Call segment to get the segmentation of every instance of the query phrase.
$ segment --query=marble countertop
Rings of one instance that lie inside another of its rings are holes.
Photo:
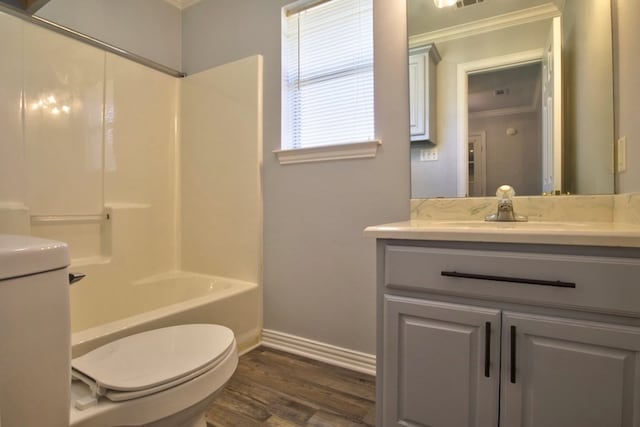
[[[640,224],[611,222],[567,222],[545,221],[513,222],[487,222],[480,220],[471,221],[457,220],[433,220],[413,219],[406,221],[367,227],[364,232],[365,237],[393,239],[455,241],[506,243],[543,244],[621,247],[640,247]]]

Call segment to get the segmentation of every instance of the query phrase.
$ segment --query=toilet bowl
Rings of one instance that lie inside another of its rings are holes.
[[[189,324],[153,330],[119,339],[72,360],[72,377],[70,419],[70,427],[131,426],[206,427],[204,416],[207,407],[235,371],[238,359],[236,342],[232,331],[220,325],[202,324]]]
[[[205,413],[210,403],[235,371],[238,361],[237,345],[232,331],[224,326],[207,324],[180,325],[148,331],[119,339],[72,360],[69,311],[69,258],[67,244],[25,236],[0,235],[0,340],[3,350],[0,354],[0,426],[5,427],[82,427],[150,426],[161,427],[206,427]]]

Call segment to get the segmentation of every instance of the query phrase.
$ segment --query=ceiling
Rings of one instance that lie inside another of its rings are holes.
[[[45,5],[49,0],[0,0],[0,7],[7,7],[30,14],[34,13]]]
[[[539,109],[541,93],[541,65],[539,62],[510,68],[473,74],[468,77],[469,105],[469,114],[471,115],[483,112],[484,114],[500,115],[518,112],[533,112]]]
[[[193,5],[197,3],[202,0],[163,0],[181,10]]]
[[[565,0],[484,0],[483,2],[461,8],[453,7],[437,8],[432,0],[407,0],[408,22],[408,35],[412,36],[430,32],[483,19],[491,18],[501,15],[552,3],[561,10]]]

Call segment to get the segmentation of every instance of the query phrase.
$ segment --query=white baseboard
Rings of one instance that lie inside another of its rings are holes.
[[[272,330],[263,329],[262,334],[262,344],[266,347],[273,348],[327,363],[333,365],[372,375],[375,375],[376,360],[374,355],[359,352],[296,336]]]

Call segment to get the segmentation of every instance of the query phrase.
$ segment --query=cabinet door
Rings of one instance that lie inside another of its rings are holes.
[[[427,62],[428,58],[426,53],[409,55],[409,86],[410,94],[409,98],[410,112],[410,130],[411,140],[421,140],[428,139],[428,135],[427,96],[426,90],[428,66]]]
[[[498,409],[500,310],[398,297],[386,295],[384,305],[384,343],[382,407],[383,426],[480,427],[497,426]]]
[[[640,427],[640,328],[603,323],[573,320],[505,312],[503,316],[502,349],[501,427]]]

